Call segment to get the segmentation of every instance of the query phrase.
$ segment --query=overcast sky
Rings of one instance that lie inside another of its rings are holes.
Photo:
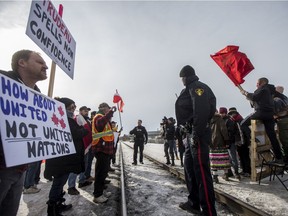
[[[209,85],[217,96],[217,109],[221,106],[231,107],[235,106],[244,117],[253,111],[248,102],[234,85],[214,62],[210,56],[228,45],[236,45],[248,56],[255,68],[246,78],[242,87],[250,92],[255,90],[257,79],[261,77],[267,77],[274,85],[282,85],[287,88],[288,78],[287,72],[288,51],[288,1],[277,2],[209,1],[148,1],[51,1],[57,9],[60,3],[64,5],[63,20],[76,41],[76,52],[74,76],[74,81],[57,66],[53,96],[69,97],[75,101],[78,107],[85,105],[96,111],[100,102],[106,102],[111,105],[116,88],[125,102],[124,111],[121,116],[125,134],[137,125],[137,119],[142,119],[145,127],[150,131],[159,129],[159,124],[164,116],[175,117],[175,101],[183,87],[179,74],[182,67],[189,64],[194,68],[201,81]],[[31,1],[6,1],[0,0],[0,70],[10,70],[11,57],[13,53],[21,49],[30,49],[40,52],[47,63],[50,72],[51,61],[41,49],[25,34],[28,17],[30,11]],[[45,95],[48,91],[49,77],[48,71],[48,79],[39,83],[40,88]],[[119,123],[119,116],[116,112],[114,120]]]

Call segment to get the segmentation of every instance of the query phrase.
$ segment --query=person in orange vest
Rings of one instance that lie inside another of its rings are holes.
[[[92,120],[92,150],[97,160],[95,167],[95,172],[94,191],[93,193],[94,197],[93,202],[98,203],[103,203],[107,202],[109,197],[111,196],[111,192],[104,193],[105,183],[105,178],[107,177],[110,165],[110,159],[114,152],[114,138],[113,131],[111,125],[111,118],[113,117],[113,113],[116,111],[116,107],[114,105],[112,108],[106,103],[101,103],[99,106],[99,110]]]

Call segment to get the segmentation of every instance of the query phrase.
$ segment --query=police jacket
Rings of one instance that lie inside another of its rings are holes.
[[[145,127],[143,126],[137,126],[132,130],[130,132],[131,135],[135,135],[135,136],[134,140],[137,141],[144,141],[144,137],[147,142],[148,138],[148,135]]]
[[[205,84],[199,81],[199,79],[195,74],[194,76],[190,76],[186,78],[186,88],[182,90],[182,91],[176,101],[175,108],[177,123],[179,125],[184,125],[188,122],[193,127],[193,131],[199,136],[203,134],[205,129],[213,116],[216,110],[216,98],[214,94],[210,88]]]

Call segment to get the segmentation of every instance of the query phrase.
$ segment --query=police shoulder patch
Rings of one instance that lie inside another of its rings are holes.
[[[203,92],[204,94],[204,89],[200,88],[196,88],[198,89],[195,89],[195,93],[199,96],[202,96]]]

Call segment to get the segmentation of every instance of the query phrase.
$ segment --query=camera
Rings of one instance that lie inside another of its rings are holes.
[[[163,118],[161,123],[160,124],[161,126],[162,124],[162,126],[167,124],[168,123],[168,119],[165,115],[164,118]]]

